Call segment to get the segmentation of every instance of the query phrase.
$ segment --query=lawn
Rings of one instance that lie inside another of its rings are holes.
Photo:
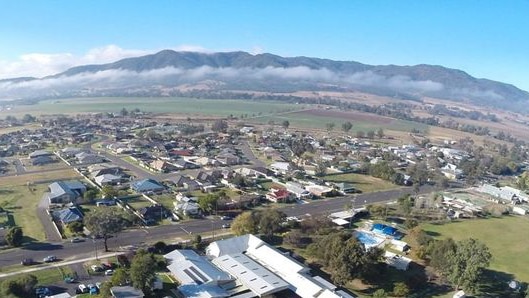
[[[47,189],[47,185],[43,184],[39,184],[34,186],[33,187],[34,191],[29,191],[27,186],[20,186],[2,187],[0,195],[0,206],[9,211],[14,216],[14,224],[21,227],[25,236],[33,239],[42,241],[45,240],[45,235],[40,222],[37,216],[37,206],[43,194]]]
[[[529,254],[526,253],[529,246],[529,237],[527,237],[527,230],[529,227],[529,218],[518,216],[506,216],[499,218],[480,219],[460,221],[441,225],[431,224],[425,224],[420,227],[426,231],[440,238],[451,237],[456,240],[459,240],[471,237],[480,240],[488,246],[493,256],[490,266],[490,269],[515,275],[515,278],[522,281],[529,282],[529,272],[527,268],[529,264]]]
[[[44,172],[24,174],[13,176],[1,177],[0,182],[0,188],[4,187],[17,186],[26,186],[28,182],[35,183],[46,181],[52,182],[55,180],[63,180],[78,179],[82,177],[72,169],[58,169]]]
[[[45,235],[40,222],[37,216],[37,206],[47,188],[48,183],[33,184],[30,189],[27,185],[28,181],[33,183],[44,180],[51,182],[55,180],[68,179],[72,179],[77,175],[73,170],[69,169],[68,170],[52,171],[44,173],[4,177],[0,181],[0,206],[7,210],[13,217],[15,225],[22,227],[25,236],[33,239],[42,241],[45,240]]]
[[[328,175],[324,177],[324,180],[334,182],[339,182],[352,183],[354,187],[358,189],[364,193],[387,190],[392,189],[398,188],[398,186],[387,181],[377,178],[371,176],[353,173],[345,173],[347,174]]]

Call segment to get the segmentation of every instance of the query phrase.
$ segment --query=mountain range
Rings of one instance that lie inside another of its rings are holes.
[[[112,63],[97,65],[84,65],[71,68],[61,73],[41,78],[19,78],[0,80],[0,99],[26,99],[83,96],[169,96],[199,89],[213,91],[281,92],[285,93],[297,91],[358,91],[399,98],[419,100],[423,97],[432,97],[519,111],[528,111],[529,93],[512,85],[486,79],[475,78],[460,70],[425,64],[410,66],[384,65],[369,65],[351,61],[337,61],[326,59],[303,57],[283,57],[267,53],[254,55],[244,52],[222,52],[214,53],[180,52],[164,50],[157,53],[139,57],[123,59]]]

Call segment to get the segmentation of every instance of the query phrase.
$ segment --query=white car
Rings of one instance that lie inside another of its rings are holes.
[[[115,270],[109,269],[105,271],[105,275],[108,276],[109,276],[113,275],[114,271]]]

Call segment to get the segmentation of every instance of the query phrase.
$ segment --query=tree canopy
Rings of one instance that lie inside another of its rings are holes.
[[[132,284],[135,288],[140,289],[145,293],[150,293],[154,281],[156,277],[156,261],[153,255],[143,250],[139,250],[134,257],[131,263],[130,271],[129,273]]]
[[[8,231],[5,236],[5,239],[8,244],[9,245],[15,247],[21,246],[23,241],[23,232],[21,227],[11,227]]]
[[[84,219],[84,223],[87,228],[91,233],[93,235],[97,235],[102,237],[104,241],[104,245],[105,251],[108,251],[108,247],[107,242],[108,238],[122,231],[125,227],[127,223],[124,215],[121,211],[114,208],[100,208],[94,210],[86,215]]]

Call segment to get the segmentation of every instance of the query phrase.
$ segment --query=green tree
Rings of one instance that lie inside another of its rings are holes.
[[[36,117],[35,117],[30,114],[25,114],[22,119],[23,122],[26,123],[31,123],[36,121]]]
[[[269,237],[273,236],[277,232],[282,228],[281,224],[285,221],[287,215],[283,212],[275,209],[266,209],[260,212],[259,217],[259,232]]]
[[[226,132],[228,128],[228,124],[227,121],[220,119],[218,120],[216,120],[212,125],[211,129],[215,132]]]
[[[386,298],[388,297],[386,291],[383,289],[379,289],[374,292],[372,297],[377,298]]]
[[[343,123],[342,124],[342,130],[347,133],[352,129],[353,125],[350,121],[348,121]]]
[[[23,232],[21,227],[11,227],[7,232],[5,236],[5,239],[8,244],[9,245],[13,247],[17,247],[22,245],[23,239]]]
[[[118,194],[118,192],[113,186],[109,185],[105,185],[104,187],[103,185],[101,192],[103,197],[106,198],[113,198],[117,196]]]
[[[80,233],[83,231],[84,227],[83,223],[78,221],[76,221],[69,223],[67,226],[71,233],[73,234]]]
[[[290,125],[290,122],[288,120],[284,120],[281,125],[284,129],[288,129]]]
[[[159,241],[155,243],[154,246],[153,246],[157,253],[163,254],[165,251],[167,247],[167,245],[166,243],[162,241]]]
[[[335,123],[333,122],[329,122],[331,123],[326,123],[326,128],[328,132],[329,130],[329,132],[333,130],[335,126]]]
[[[366,134],[366,135],[369,139],[373,139],[375,135],[375,132],[373,130],[369,130]]]
[[[321,160],[317,162],[315,168],[315,175],[319,177],[325,176],[325,175],[327,172],[328,164],[324,161]]]
[[[127,222],[123,213],[117,209],[109,208],[99,208],[101,209],[96,209],[87,214],[84,219],[84,223],[87,228],[91,233],[93,235],[98,235],[102,237],[104,241],[105,252],[108,252],[108,246],[107,241],[110,237],[119,233],[125,228]]]
[[[257,224],[258,224],[256,216],[250,211],[246,211],[235,217],[231,225],[231,230],[234,234],[238,236],[248,234],[253,234],[257,232]]]
[[[156,277],[156,261],[153,255],[148,253],[144,250],[139,250],[136,254],[132,260],[129,274],[133,287],[141,290],[148,295],[151,291],[153,283]]]
[[[29,274],[24,274],[7,279],[2,282],[0,286],[0,291],[2,295],[0,296],[5,297],[21,297],[19,298],[33,297],[35,293],[34,290],[38,282],[37,278],[33,275]]]
[[[383,138],[384,136],[384,132],[382,128],[379,128],[376,133],[378,138]]]
[[[410,292],[408,287],[405,283],[401,282],[398,282],[394,284],[393,293],[394,296],[400,297],[404,297],[408,296],[409,292]]]
[[[129,112],[128,111],[125,107],[123,107],[120,112],[120,115],[124,117],[128,116]]]
[[[470,238],[456,242],[456,249],[448,254],[447,262],[449,263],[448,271],[444,273],[456,290],[462,288],[471,292],[475,290],[484,268],[488,267],[492,256],[487,246],[475,239]]]
[[[96,189],[88,189],[83,195],[83,202],[86,203],[91,203],[98,197],[99,193],[100,192]],[[113,197],[112,195],[111,197]]]
[[[199,197],[198,202],[197,202],[200,208],[205,212],[211,213],[215,210],[218,203],[219,197],[219,196],[210,193],[205,196]]]

